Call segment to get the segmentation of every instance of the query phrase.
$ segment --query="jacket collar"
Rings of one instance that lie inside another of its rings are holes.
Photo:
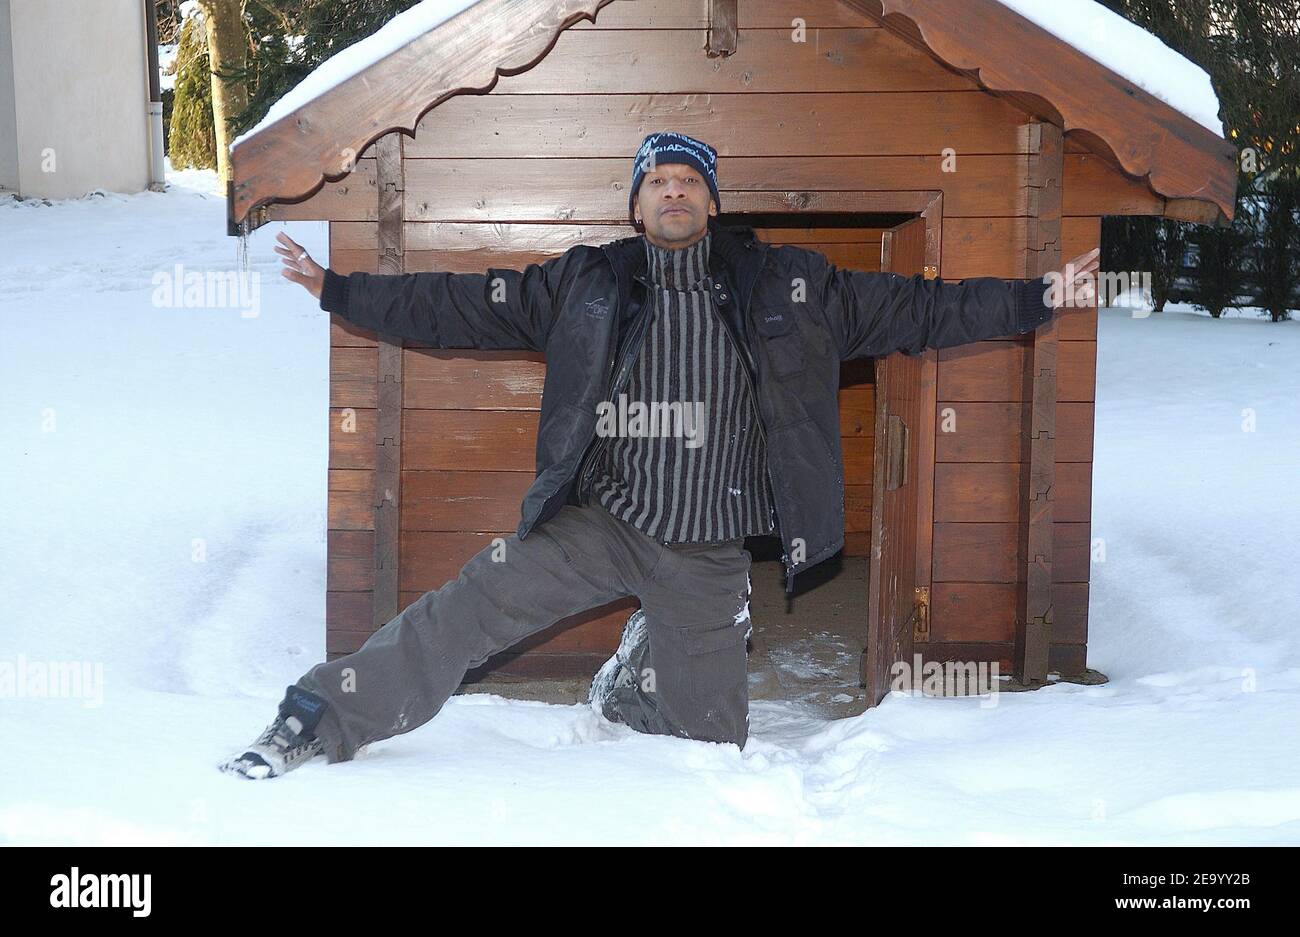
[[[746,298],[762,264],[768,245],[758,239],[754,228],[747,225],[721,225],[713,215],[707,221],[711,235],[710,252],[710,270],[716,276],[723,273],[730,274],[735,280],[735,288]],[[648,271],[643,235],[639,234],[605,243],[602,247],[616,274],[621,295],[630,294],[633,278],[647,279]]]
[[[712,234],[707,228],[705,234],[690,245],[677,249],[663,248],[642,238],[648,261],[647,279],[658,286],[684,291],[696,291],[709,288],[704,282],[710,274],[709,263],[709,251]]]

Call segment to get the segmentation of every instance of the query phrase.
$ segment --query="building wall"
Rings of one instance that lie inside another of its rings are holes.
[[[18,190],[17,135],[15,119],[14,77],[11,40],[10,0],[0,0],[0,189]]]
[[[132,193],[148,187],[150,166],[146,33],[142,0],[7,0],[13,56],[13,105],[16,133],[17,190],[25,197],[72,198],[96,189]]]

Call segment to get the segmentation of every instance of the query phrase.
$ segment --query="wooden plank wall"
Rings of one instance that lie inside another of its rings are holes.
[[[1019,487],[1021,444],[1018,435],[1025,413],[1023,372],[1029,341],[1025,338],[984,342],[939,352],[936,451],[935,529],[930,643],[923,652],[930,659],[995,660],[1009,673],[1014,641],[1018,528],[1022,506]],[[1052,595],[1054,618],[1048,658],[1049,670],[1070,674],[1084,670],[1088,603],[1091,474],[1096,368],[1096,307],[1058,313],[1058,390],[1056,414]],[[1069,199],[1083,163],[1101,185],[1099,161],[1068,140],[1066,146],[1061,255],[1067,260],[1099,244],[1100,217],[1077,215],[1080,202]],[[987,231],[1006,247],[989,274],[1010,277],[1017,246],[1026,243],[1021,218],[990,219]],[[945,238],[944,276],[952,277],[950,252]],[[956,430],[944,432],[946,418]]]
[[[672,127],[715,145],[723,188],[943,190],[942,277],[1018,276],[1026,227],[1020,111],[833,0],[800,4],[806,42],[793,42],[789,4],[767,0],[741,3],[738,54],[722,60],[704,57],[708,0],[619,0],[563,34],[541,64],[522,75],[502,77],[491,94],[456,96],[428,113],[405,147],[405,269],[473,270],[544,260],[577,243],[594,243],[634,233],[615,218],[625,217],[632,154],[646,132]],[[521,496],[532,479],[534,440],[544,365],[536,355],[407,349],[404,362],[402,604],[449,579],[491,537],[514,530]],[[935,481],[935,581],[930,654],[1009,661],[1013,608],[1016,465],[1005,460],[1015,448],[1006,428],[1017,424],[1024,340],[1005,340],[942,353],[939,365],[939,410],[960,404],[971,432],[940,436]],[[332,333],[330,517],[330,653],[343,653],[360,644],[373,576],[362,561],[373,552],[365,447],[373,448],[375,343],[336,324]],[[1063,324],[1057,516],[1058,640],[1081,656],[1085,622],[1096,313]],[[339,271],[376,269],[375,160],[365,153],[354,173],[300,206],[280,206],[273,217],[331,217],[331,265]],[[615,640],[626,606],[585,627],[539,640],[538,654],[603,656]],[[1098,218],[1068,216],[1064,224],[1067,258],[1097,242]],[[845,439],[871,438],[871,428],[853,424]],[[355,416],[356,433],[343,434],[344,406]],[[945,171],[945,149],[956,155],[956,171]],[[870,465],[869,449],[851,456]]]

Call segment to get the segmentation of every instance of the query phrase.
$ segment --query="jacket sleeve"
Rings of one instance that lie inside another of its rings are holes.
[[[561,265],[565,254],[538,264],[529,264],[522,270],[490,268],[484,273],[421,272],[400,274],[371,274],[358,271],[344,276],[327,269],[319,307],[338,314],[355,325],[380,333],[426,342],[441,348],[505,349],[543,351],[555,315]]]
[[[882,356],[898,350],[915,355],[927,348],[944,348],[981,340],[1027,333],[1051,319],[1055,310],[1047,302],[1047,286],[1042,278],[1010,279],[979,277],[950,281],[889,273],[839,269],[818,252],[801,248],[807,264],[809,295],[818,302],[838,343],[841,360],[870,356]]]

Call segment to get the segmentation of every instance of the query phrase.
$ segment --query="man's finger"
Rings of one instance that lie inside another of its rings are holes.
[[[310,257],[292,253],[277,247],[276,250],[280,255],[284,269],[292,270],[311,279],[319,277],[323,274],[323,268],[310,259]]]
[[[300,258],[296,255],[286,254],[280,254],[281,260],[284,264],[301,268],[307,264],[309,258]]]

